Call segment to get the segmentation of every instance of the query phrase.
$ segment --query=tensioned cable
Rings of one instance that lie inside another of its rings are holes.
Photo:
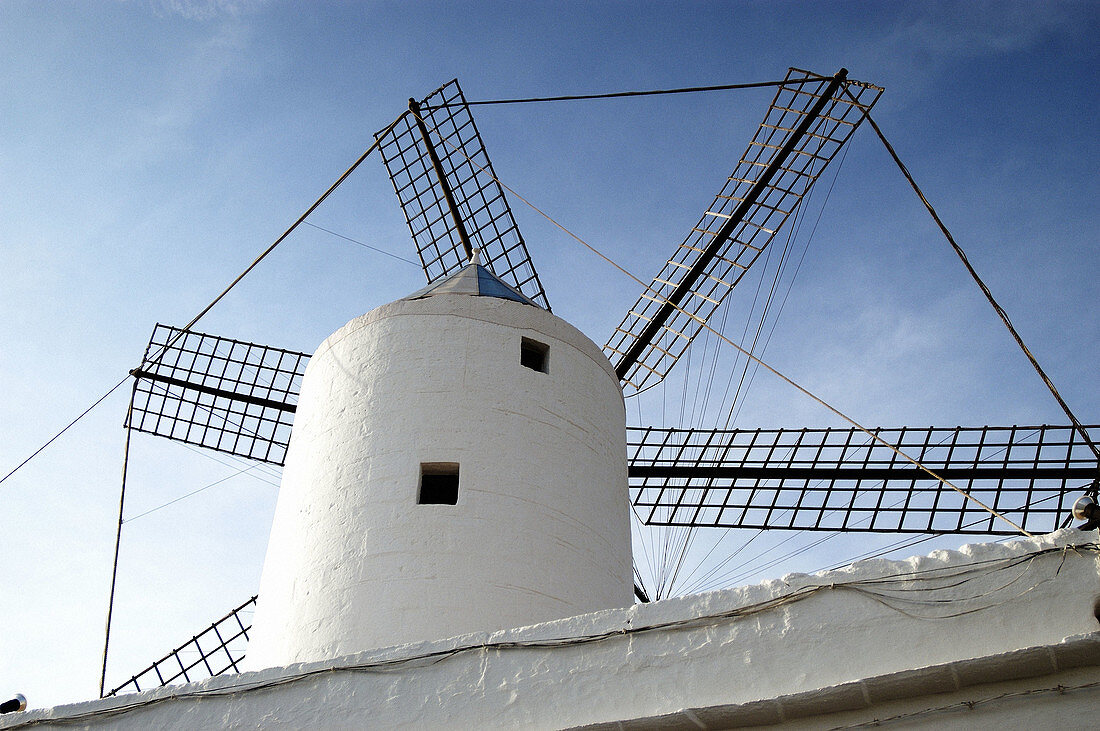
[[[913,546],[949,534],[942,532],[937,532],[915,538],[906,538],[849,559],[843,563],[835,564],[820,568],[811,573],[843,567],[855,561],[880,557],[899,550],[907,549]],[[1016,509],[1021,510],[1063,496],[1056,493],[1025,504]],[[963,525],[964,528],[973,526],[984,521],[984,517]],[[1082,490],[1088,487],[1089,482],[1074,489]],[[1011,537],[1002,537],[997,541],[1004,541]]]
[[[727,576],[754,562],[760,557],[774,550],[787,541],[798,535],[797,533],[775,545],[762,551],[752,558],[728,570],[723,570],[726,565],[765,532],[766,528],[760,528],[731,555],[727,556],[692,583],[682,587],[685,594],[699,593],[699,587],[708,585],[718,587],[724,583]],[[685,579],[685,584],[700,568],[718,546],[721,539],[733,529],[728,526],[714,545],[701,560],[698,566]],[[794,452],[794,446],[787,450],[788,457]],[[782,517],[787,514],[789,510],[784,510],[778,517]]]
[[[646,90],[559,96],[470,101],[465,102],[468,106],[483,105],[498,105],[549,102],[589,100],[694,93],[781,86],[789,80],[757,82],[737,84],[688,87],[658,90]],[[459,104],[446,104],[441,106],[462,106]]]
[[[127,425],[125,442],[119,505],[119,513],[111,577],[107,616],[105,626],[105,634],[100,685],[100,698],[104,697],[105,684],[109,647],[109,643],[113,614],[113,604],[117,582],[117,575],[119,560],[122,528],[125,524],[194,495],[261,465],[263,463],[257,462],[226,477],[128,519],[124,519],[125,499],[132,428]],[[133,394],[132,394],[125,423],[129,424],[133,403]],[[134,393],[137,385],[135,380]]]
[[[752,341],[748,347],[750,351],[755,351],[761,331],[767,319],[770,304],[776,290],[786,256],[786,252],[792,241],[803,211],[801,198],[796,205],[794,224],[789,231],[771,286],[768,291]],[[739,342],[744,345],[747,339],[770,263],[771,257],[775,250],[775,246],[769,246],[754,293],[753,300],[749,307]],[[741,371],[738,386],[734,393],[732,401],[728,399],[729,389],[738,370],[737,365],[739,358],[735,358],[721,401],[730,404],[731,415],[735,404],[739,403],[739,397],[750,362],[746,361]],[[725,428],[728,428],[730,416],[727,416]]]
[[[769,308],[776,290],[788,251],[801,226],[804,208],[801,200],[797,207],[796,220],[786,238],[785,244],[770,288],[761,315],[759,324],[749,350],[755,351],[760,332],[767,318]],[[671,594],[686,560],[688,554],[694,543],[697,532],[693,527],[689,526],[684,528],[686,534],[683,545],[679,550],[679,557],[671,578],[669,582],[669,593]],[[753,299],[741,338],[741,343],[744,344],[752,319],[752,313],[756,308],[774,249],[769,247]],[[718,361],[718,354],[722,343],[718,340],[714,353],[710,376],[708,380],[706,392],[704,396],[704,406],[700,414],[700,429]],[[684,580],[686,582],[701,568],[702,564],[718,547],[722,538],[728,534],[731,529],[727,528],[713,544],[695,568],[688,575]],[[738,395],[741,391],[750,362],[746,361],[733,402],[737,403]],[[726,401],[729,389],[736,371],[736,359],[721,400]],[[725,331],[725,314],[728,314],[730,300],[726,299],[723,319],[719,329]],[[702,489],[708,489],[714,484],[715,478],[709,478]],[[727,418],[725,428],[729,428],[729,422],[732,417],[734,405],[730,405],[730,414]],[[726,559],[723,563],[740,553],[740,549]],[[742,547],[742,549],[757,536],[753,535]],[[710,335],[708,330],[706,342],[709,343]],[[706,348],[704,348],[704,363],[706,360]],[[728,446],[723,453],[728,453]],[[683,593],[693,593],[687,590]]]
[[[857,561],[881,557],[900,550],[906,550],[916,545],[947,535],[945,532],[935,532],[915,538],[907,537],[865,553],[854,556],[837,563],[813,570],[810,573],[841,568]],[[751,571],[742,574],[736,577],[739,581],[760,573],[785,560],[817,546],[830,539],[835,537],[841,533],[831,533],[826,537],[800,549],[795,550]],[[1025,504],[1014,509],[1018,511],[1061,496],[1054,494]],[[963,525],[964,529],[982,523],[985,518],[980,518]],[[764,554],[761,554],[750,562],[743,564],[739,568],[747,566]],[[1007,536],[998,540],[1007,540]]]
[[[109,595],[100,683],[100,698],[104,697],[110,635],[113,615],[113,605],[117,581],[122,528],[124,524],[180,501],[254,468],[262,464],[258,462],[233,474],[128,519],[124,519],[125,499],[131,439],[133,428],[127,425],[119,503],[118,523],[115,542]],[[126,425],[130,424],[134,397],[138,382],[135,380],[131,398],[127,412]]]
[[[715,540],[712,546],[683,580],[681,590],[686,596],[697,592],[692,588],[700,582],[708,581],[712,574],[718,571],[755,541],[759,536],[765,532],[764,528],[759,529],[713,568],[707,570],[703,576],[696,578],[695,575],[702,569],[706,562],[723,541],[726,535],[733,529],[727,527]]]
[[[825,200],[818,212],[817,217],[808,237],[794,272],[789,282],[785,293],[777,311],[760,352],[762,357],[766,351],[791,291],[794,283],[805,259],[810,244],[815,234],[826,206],[840,174],[848,149],[845,145],[837,169],[826,193]],[[708,571],[694,583],[685,589],[685,593],[696,593],[696,586],[704,585],[733,558],[763,533],[765,529],[759,529],[733,554]],[[731,423],[735,422],[745,402],[743,397],[739,402],[736,393],[724,426],[727,430]],[[702,559],[703,562],[715,551],[721,541],[732,529],[727,527],[721,536]],[[805,219],[800,216],[797,220],[791,234],[788,238],[788,246]],[[745,388],[745,393],[751,387],[759,368],[753,370],[753,374],[748,378],[748,382]],[[699,566],[684,579],[686,584],[702,565],[701,561]],[[723,401],[725,401],[732,378],[733,373],[727,386]],[[807,199],[807,204],[812,198],[815,188]],[[774,546],[764,552],[766,553],[778,547]],[[739,383],[737,394],[741,392],[741,384]],[[747,362],[743,374],[747,372],[748,364]],[[755,344],[749,350],[755,350]],[[783,253],[786,257],[786,246]],[[760,324],[763,325],[763,317]]]
[[[305,225],[309,226],[339,238],[392,258],[408,263],[417,267],[421,267],[421,264],[412,260],[392,253],[365,243],[348,236],[341,234],[308,221],[304,221]]]
[[[826,193],[824,200],[813,225],[794,271],[788,283],[786,291],[777,311],[760,352],[761,356],[766,352],[791,292],[822,218],[824,212],[843,167],[849,147],[845,146],[842,151],[834,176]],[[729,429],[731,424],[736,423],[740,413],[744,406],[748,391],[754,381],[758,368],[754,368],[745,388],[745,395],[736,406],[736,413],[733,404],[724,428]],[[797,221],[796,225],[801,228],[804,218]],[[813,189],[808,198],[809,201],[817,189]]]
[[[253,469],[262,463],[258,462],[252,465],[238,469],[233,473],[221,478],[202,487],[195,489],[162,504],[147,510],[139,514],[125,519],[122,523],[129,523],[200,493],[208,489],[232,479]]]
[[[1075,428],[1096,457],[1100,461],[1100,450],[1090,437],[1087,431],[1071,410],[1012,324],[1006,312],[996,300],[987,286],[970,263],[964,251],[958,244],[920,188],[882,131],[868,112],[864,115],[878,137],[961,261],[990,304]],[[852,95],[845,89],[845,93]]]
[[[674,593],[680,570],[699,533],[693,526],[684,527],[685,539],[683,546],[679,550],[679,558],[668,585],[669,589],[668,594]],[[706,413],[722,344],[722,340],[716,340],[714,352],[710,359],[711,365],[702,399],[702,404],[699,410],[699,424],[701,425]],[[722,319],[718,329],[724,331],[727,324],[731,299],[726,299],[722,305]],[[711,334],[708,331],[704,344],[703,364],[700,368],[700,383],[707,361],[707,353]],[[717,540],[703,559],[704,561],[717,547]],[[692,418],[688,425],[694,424],[695,404],[693,401]],[[695,402],[699,401],[697,384]],[[670,516],[674,509],[670,508]],[[667,423],[663,418],[661,423]]]
[[[810,543],[788,552],[777,558],[768,559],[768,563],[752,571],[741,574],[737,574],[751,566],[802,534],[797,532],[761,551],[754,556],[728,569],[724,568],[729,560],[724,560],[705,576],[699,580],[701,588],[689,587],[688,593],[696,593],[701,590],[706,590],[711,586],[716,587],[734,582],[729,577],[736,575],[738,581],[761,572],[810,550],[846,532],[836,531],[814,540]],[[841,507],[824,513],[823,518],[840,512]],[[896,502],[888,506],[892,508],[903,503],[908,498],[902,497]],[[855,522],[853,526],[862,524],[870,520],[870,515]],[[777,517],[781,518],[790,513],[790,509],[781,512]],[[857,497],[871,491],[871,488],[857,492]],[[851,559],[841,565],[847,565],[856,559]],[[870,443],[860,444],[860,450]],[[815,483],[815,487],[825,481],[820,480]],[[756,537],[766,529],[759,529]],[[974,522],[981,522],[984,518]]]
[[[488,170],[441,137],[445,145],[462,156],[471,164],[492,178],[503,188],[544,217],[547,221],[637,283],[658,301],[669,305],[721,339],[766,370],[888,449],[903,459],[962,496],[966,500],[972,502],[1028,537],[1034,537],[1031,533],[1007,517],[988,506],[980,500],[937,474],[932,470],[902,451],[843,412],[781,372],[746,350],[709,325],[704,318],[687,311],[668,301],[658,292],[635,275],[571,231],[503,182]],[[421,120],[439,134],[435,126],[422,119]]]
[[[740,581],[767,570],[788,559],[796,557],[844,533],[840,531],[836,531],[774,559],[769,559],[767,563],[744,573],[736,573],[749,567],[800,534],[796,533],[759,553],[750,559],[729,569],[709,583],[688,588],[686,593],[695,593],[736,581]],[[848,558],[830,568],[837,568],[848,565],[858,560],[876,557],[948,534],[943,532],[933,532],[916,540],[906,537],[884,548],[880,547],[874,551]],[[1014,512],[1019,511],[1060,496],[1058,493],[1015,507]],[[990,454],[982,460],[986,463],[991,462],[1008,450],[1007,446]],[[961,526],[968,528],[983,522],[985,518],[979,518]],[[903,503],[908,498],[904,496],[887,507],[893,508]],[[869,516],[856,521],[853,525],[859,525],[871,520]],[[946,434],[936,446],[944,444],[950,437]],[[829,515],[837,513],[841,509],[835,509],[825,514]],[[866,494],[871,489],[861,490],[858,494]],[[716,572],[712,572],[705,578],[709,579]],[[865,443],[858,448],[866,447],[870,443]],[[736,578],[732,580],[728,578],[736,574]],[[1033,436],[1038,432],[1031,432],[1029,436]],[[783,511],[781,517],[790,511]]]
[[[645,560],[651,576],[656,577],[657,573],[654,568],[654,564],[649,554],[646,544],[646,540],[645,529],[649,528],[644,522],[638,512],[637,508],[628,497],[627,502],[629,509],[637,521],[639,538],[638,543],[642,550],[642,554]],[[645,582],[643,581],[636,557],[632,554],[632,565],[634,572],[638,578],[637,585],[645,592]],[[641,409],[640,402],[635,401],[639,414],[639,424],[641,419]]]
[[[258,432],[245,426],[243,416],[240,422],[232,420],[228,416],[222,417],[217,414],[214,408],[201,404],[195,404],[195,410],[204,412],[213,418],[220,418],[223,424],[234,427],[256,439],[263,439]],[[263,462],[231,453],[224,453],[230,458],[236,459],[240,462],[251,461],[251,467],[271,478],[280,478],[281,472],[276,471],[272,464]],[[239,467],[215,457],[207,451],[197,449],[187,442],[179,441],[183,447],[210,460],[234,469]],[[161,396],[168,397],[171,393],[169,387],[154,383],[150,387]],[[278,483],[274,483],[255,475],[250,475],[267,484],[278,488]],[[269,382],[262,384],[266,386],[273,385]]]
[[[194,453],[221,465],[237,470],[241,469],[242,465],[246,466],[250,464],[256,471],[247,475],[264,484],[277,488],[280,484],[277,480],[281,479],[281,467],[227,453],[221,453],[233,461],[227,461],[217,458],[207,449],[200,449],[180,440],[180,445]]]
[[[801,198],[796,205],[795,220],[784,244],[776,270],[760,313],[760,318],[755,329],[751,343],[748,347],[750,352],[755,352],[762,332],[768,318],[787,258],[788,253],[804,217],[805,209]],[[723,428],[728,429],[735,409],[747,396],[746,380],[751,363],[747,360],[740,373],[738,385],[729,406],[729,411]],[[768,252],[754,298],[753,304],[746,322],[746,328],[741,337],[741,342],[744,343],[761,288],[764,283],[773,248],[769,246]],[[726,394],[736,369],[736,361],[728,380]],[[762,357],[766,347],[759,350]],[[725,392],[722,400],[726,402]],[[741,395],[745,388],[745,396]]]
[[[655,576],[657,584],[655,590],[655,599],[659,600],[666,596],[665,588],[669,585],[667,581],[670,571],[670,556],[675,553],[685,529],[678,526],[674,526],[669,529],[660,531],[660,541],[655,539],[654,553],[657,554],[657,545],[659,541],[661,549],[658,566],[659,570]],[[692,348],[686,350],[684,373],[684,382],[682,387],[678,421],[679,426],[683,427],[686,410],[686,400],[690,379]],[[667,517],[671,517],[673,509],[666,506]],[[640,401],[636,401],[639,411],[639,421],[641,412]],[[645,526],[652,531],[654,526]]]
[[[2,478],[0,478],[0,483],[4,482],[61,436],[119,388],[128,381],[129,376],[127,375],[94,402],[79,415],[14,468]]]
[[[713,388],[721,353],[721,341],[718,341],[711,364],[710,372],[708,375],[707,385],[704,391],[699,423],[701,425],[704,417],[709,407],[711,396],[713,392]],[[718,329],[725,332],[732,298],[726,297],[722,305],[722,315],[721,322]]]
[[[172,342],[181,337],[187,332],[219,302],[248,274],[280,244],[354,172],[357,168],[380,144],[381,136],[393,129],[408,112],[404,112],[395,119],[366,150],[321,196],[217,296],[181,329]],[[129,373],[78,416],[0,480],[0,484],[13,475],[102,402],[130,378]],[[154,363],[171,343],[167,343],[153,359]]]

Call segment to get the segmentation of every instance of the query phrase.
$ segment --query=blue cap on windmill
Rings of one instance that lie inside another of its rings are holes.
[[[459,270],[415,292],[403,299],[419,299],[440,294],[457,294],[490,297],[510,300],[534,306],[538,305],[515,289],[502,281],[484,266],[472,263]]]

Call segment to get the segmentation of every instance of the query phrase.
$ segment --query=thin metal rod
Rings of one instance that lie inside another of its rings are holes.
[[[105,634],[102,665],[99,693],[100,697],[104,697],[105,681],[107,666],[110,634],[112,622],[117,575],[125,500],[130,442],[132,429],[127,425],[125,441],[117,527],[111,578],[107,617],[106,616]],[[137,382],[135,380],[128,411],[126,423],[129,424],[129,412],[132,411]]]
[[[434,146],[429,137],[429,133],[420,113],[420,106],[415,99],[409,98],[409,108],[416,122],[417,127],[421,135],[446,201],[454,224],[468,261],[472,259],[473,249],[453,194]]]
[[[657,312],[616,366],[617,377],[622,380],[669,318],[719,251],[748,213],[827,103],[831,100],[847,76],[847,69],[841,68],[831,79],[825,90],[791,134],[782,148],[757,180],[730,217],[725,222],[681,282]]]
[[[902,161],[868,111],[866,118],[893,159],[971,276],[984,294],[990,304],[1047,387],[1084,441],[1100,462],[1100,450],[1090,437],[1087,431],[1071,410],[1012,324],[1006,312],[995,299],[987,286],[970,263],[965,253],[955,240]]]

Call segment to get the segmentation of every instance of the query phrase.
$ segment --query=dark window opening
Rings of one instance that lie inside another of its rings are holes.
[[[417,504],[435,504],[456,505],[458,498],[459,476],[459,463],[421,463],[420,485]]]
[[[521,341],[521,346],[520,361],[522,366],[526,367],[539,372],[548,373],[548,363],[549,345],[524,337]]]

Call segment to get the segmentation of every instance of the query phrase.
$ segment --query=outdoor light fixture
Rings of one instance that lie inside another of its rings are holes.
[[[1072,511],[1073,516],[1077,519],[1088,521],[1083,525],[1079,527],[1083,530],[1090,530],[1100,527],[1100,509],[1095,498],[1089,495],[1085,495],[1077,500],[1073,506]]]
[[[21,694],[16,694],[14,698],[0,703],[0,714],[24,711],[27,707],[27,702],[25,697]]]

